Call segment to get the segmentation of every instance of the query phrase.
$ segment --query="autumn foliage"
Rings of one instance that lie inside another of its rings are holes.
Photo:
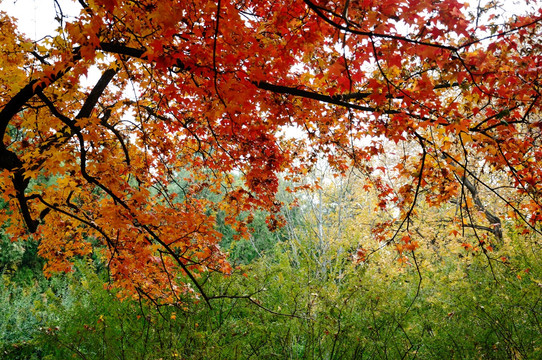
[[[135,294],[171,302],[186,292],[195,292],[208,299],[200,285],[200,272],[215,271],[228,273],[232,270],[219,246],[221,236],[216,227],[218,213],[240,238],[248,236],[246,213],[258,208],[270,211],[267,221],[270,230],[281,225],[280,202],[276,197],[280,175],[295,184],[322,157],[339,173],[356,166],[379,195],[378,209],[392,209],[397,219],[381,225],[375,235],[385,241],[394,240],[398,253],[407,255],[418,247],[411,234],[411,224],[421,220],[415,205],[422,200],[434,207],[453,201],[460,205],[459,226],[480,233],[480,246],[502,238],[502,223],[508,219],[519,220],[526,231],[539,231],[541,216],[542,171],[540,78],[542,74],[542,11],[536,1],[529,1],[521,15],[504,14],[493,2],[473,8],[455,0],[432,1],[306,0],[270,1],[154,1],[80,0],[81,10],[77,18],[59,18],[59,32],[35,43],[18,33],[13,20],[3,13],[0,19],[0,135],[0,184],[3,200],[9,205],[0,214],[6,232],[16,240],[32,236],[40,239],[40,254],[48,260],[46,272],[69,271],[71,258],[96,252],[105,258],[116,284]],[[377,167],[373,159],[388,151],[387,143],[409,147],[388,167]],[[92,86],[86,86],[87,74],[98,69],[102,73]],[[488,208],[483,193],[499,206]]]

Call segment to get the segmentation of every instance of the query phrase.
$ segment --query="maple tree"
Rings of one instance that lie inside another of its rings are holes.
[[[521,219],[527,231],[537,230],[542,219],[541,205],[540,96],[542,10],[536,1],[527,1],[525,15],[505,16],[494,1],[471,8],[457,0],[385,1],[356,0],[222,1],[153,1],[78,0],[82,10],[75,19],[58,14],[59,32],[34,43],[18,33],[13,20],[3,13],[0,19],[0,66],[4,72],[0,80],[0,187],[7,206],[0,214],[6,232],[19,240],[31,235],[40,238],[40,254],[48,260],[46,272],[70,270],[70,258],[98,251],[106,258],[115,283],[133,293],[163,301],[178,301],[184,292],[196,292],[208,300],[198,274],[209,270],[227,273],[232,270],[219,246],[221,235],[216,229],[216,216],[220,212],[239,237],[247,237],[250,218],[242,215],[256,207],[270,211],[267,221],[270,230],[280,225],[280,201],[275,197],[280,173],[293,181],[304,176],[321,154],[339,173],[354,165],[370,179],[379,195],[379,207],[397,209],[398,235],[412,251],[417,245],[409,242],[410,223],[415,220],[417,202],[423,196],[435,207],[454,199],[462,203],[464,225],[500,237],[503,217]],[[377,169],[371,159],[387,151],[383,139],[415,147],[390,168]],[[490,190],[504,211],[496,215],[483,206],[478,189]],[[88,71],[102,71],[94,86],[83,86]],[[481,171],[499,173],[499,183],[484,180]],[[305,136],[288,138],[286,129],[296,127]],[[476,211],[486,214],[476,221],[469,215]],[[386,180],[391,177],[398,186],[392,187]]]

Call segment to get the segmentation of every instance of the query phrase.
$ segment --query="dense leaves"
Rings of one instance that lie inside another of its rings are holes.
[[[506,15],[492,1],[470,8],[457,1],[310,1],[125,1],[81,0],[79,16],[67,18],[58,12],[59,32],[34,43],[16,31],[12,18],[1,15],[0,64],[4,74],[0,80],[0,185],[7,207],[0,214],[9,236],[21,240],[31,235],[40,241],[39,254],[47,259],[46,273],[72,270],[71,258],[97,253],[105,258],[115,283],[133,294],[169,302],[181,302],[183,295],[195,292],[210,300],[200,283],[202,271],[233,271],[219,245],[222,235],[217,229],[217,216],[240,238],[250,238],[248,213],[258,208],[271,211],[266,221],[271,231],[284,223],[278,212],[283,204],[276,197],[280,173],[292,181],[300,180],[321,155],[341,174],[352,166],[362,171],[379,194],[378,208],[390,210],[393,218],[375,227],[375,237],[398,242],[400,255],[419,247],[412,239],[421,199],[433,207],[455,201],[459,210],[456,221],[477,236],[475,245],[488,252],[491,241],[502,242],[502,224],[507,218],[522,220],[524,231],[538,231],[540,219],[540,100],[539,85],[541,54],[540,24],[542,13],[536,1],[530,1],[524,14]],[[389,151],[386,141],[402,145],[387,166],[376,168],[372,159]],[[102,73],[93,86],[83,86],[83,78],[93,69]],[[485,200],[487,196],[498,205],[491,210]],[[304,135],[288,138],[288,128]]]

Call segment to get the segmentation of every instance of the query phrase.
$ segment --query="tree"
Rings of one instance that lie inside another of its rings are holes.
[[[195,291],[210,300],[199,281],[201,272],[231,270],[218,245],[221,237],[214,226],[217,211],[226,213],[226,222],[242,237],[248,237],[248,220],[238,215],[256,208],[272,211],[267,220],[270,230],[279,226],[278,174],[284,173],[290,181],[303,176],[321,154],[339,172],[353,165],[370,177],[380,194],[380,206],[397,209],[399,229],[408,232],[422,189],[435,207],[467,193],[476,206],[476,186],[486,187],[515,216],[536,232],[542,219],[540,208],[541,175],[540,128],[541,10],[536,1],[528,1],[527,14],[505,17],[494,0],[470,9],[458,0],[428,1],[332,1],[310,0],[268,1],[154,1],[78,0],[82,10],[77,18],[66,18],[58,7],[59,32],[34,43],[18,33],[9,16],[1,15],[0,65],[5,75],[0,80],[0,160],[2,197],[10,206],[0,214],[8,235],[23,239],[32,234],[40,239],[40,254],[48,260],[46,271],[70,270],[70,258],[98,251],[107,259],[115,283],[131,292],[162,301],[179,301],[183,293]],[[418,147],[408,158],[409,167],[400,162],[386,174],[374,168],[371,158],[387,151],[381,139]],[[475,170],[482,164],[498,174],[512,190],[504,194],[492,183],[482,182]],[[92,68],[102,72],[94,86],[86,87],[81,82]],[[289,126],[302,130],[304,137],[290,139],[283,134]],[[396,192],[381,178],[391,175],[398,183]],[[214,202],[200,194],[210,192],[221,195]],[[244,184],[234,183],[231,175],[242,174]],[[500,225],[489,217],[486,229],[494,229]],[[457,200],[469,205],[466,194]],[[51,186],[42,185],[51,178],[56,180]]]

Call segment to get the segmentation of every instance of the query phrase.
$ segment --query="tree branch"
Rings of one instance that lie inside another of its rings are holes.
[[[86,99],[82,107],[76,117],[76,119],[90,117],[92,112],[98,101],[101,96],[110,82],[116,74],[117,70],[113,68],[108,68],[102,75],[94,87],[89,95]]]
[[[323,102],[363,111],[375,112],[379,111],[377,108],[355,104],[349,102],[343,101],[341,96],[333,96],[325,95],[293,87],[272,84],[262,81],[253,83],[262,90],[267,90],[279,94],[283,94],[297,96],[305,98],[312,99]],[[381,113],[390,114],[395,114],[400,112],[396,110],[385,110]],[[346,99],[349,97],[346,94]]]
[[[480,200],[478,191],[472,182],[465,175],[459,180],[467,189],[470,193],[476,206],[479,210],[483,211],[486,218],[491,224],[491,228],[484,228],[482,230],[487,230],[494,234],[499,241],[501,241],[503,236],[502,231],[501,220],[487,209],[487,207],[483,205],[482,201]],[[482,227],[476,225],[472,225],[473,228],[482,229]]]

